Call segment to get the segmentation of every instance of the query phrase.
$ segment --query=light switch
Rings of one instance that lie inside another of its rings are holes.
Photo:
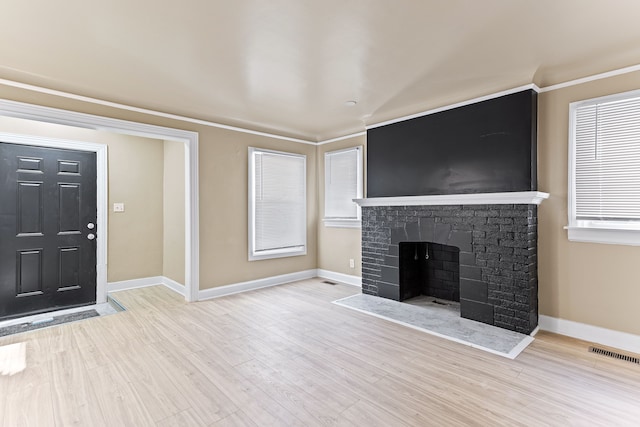
[[[124,212],[125,210],[125,208],[124,203],[114,203],[113,206],[113,212]]]

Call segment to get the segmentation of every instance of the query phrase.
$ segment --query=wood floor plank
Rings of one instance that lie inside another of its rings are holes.
[[[325,372],[318,371],[305,361],[305,355],[289,348],[286,343],[276,340],[264,340],[259,337],[254,337],[243,344],[252,349],[256,360],[273,370],[277,375],[288,383],[305,391],[313,399],[326,405],[330,410],[340,413],[358,401],[358,395],[346,385],[341,383],[338,378],[333,378]]]
[[[49,361],[49,370],[51,374],[51,392],[54,418],[56,426],[81,426],[89,424],[96,426],[106,425],[105,419],[100,407],[99,402],[90,381],[90,375],[83,364],[80,353],[75,349],[71,348],[59,353]]]
[[[0,425],[165,426],[390,426],[461,425],[556,426],[578,425],[637,426],[640,419],[640,371],[639,366],[587,352],[589,343],[544,332],[516,359],[510,360],[338,306],[330,302],[360,292],[357,288],[340,284],[332,286],[315,279],[189,304],[162,285],[118,292],[114,296],[127,308],[127,312],[0,338],[0,347],[16,344],[23,350],[24,369],[0,376]]]
[[[160,421],[156,425],[159,427],[182,427],[186,426],[197,427],[204,427],[212,425],[201,420],[200,418],[193,409],[188,409],[168,417]]]
[[[304,423],[304,425],[313,426],[334,425],[339,412],[332,408],[327,401],[318,401],[301,387],[291,383],[277,372],[256,360],[255,360],[233,367],[238,371],[248,380],[254,384],[258,384],[259,388],[267,394],[274,397],[277,401],[280,404]]]
[[[191,363],[196,366],[199,372],[208,378],[225,392],[227,396],[236,406],[241,408],[255,423],[261,426],[294,426],[298,427],[305,426],[303,422],[271,396],[260,389],[258,385],[247,379],[234,367],[219,359],[211,358],[205,353],[195,353],[187,356]]]
[[[183,395],[178,389],[172,376],[167,374],[165,367],[158,363],[150,354],[148,346],[141,344],[132,343],[131,347],[125,350],[120,350],[120,354],[115,365],[121,373],[131,384],[146,410],[152,416],[155,421],[159,421],[189,408],[188,396]]]
[[[242,410],[238,410],[238,411],[230,415],[216,423],[212,426],[219,427],[260,427],[252,421]]]
[[[377,405],[373,405],[364,400],[360,400],[341,413],[341,415],[336,425],[341,427],[354,426],[383,427],[393,426],[397,427],[410,426],[411,424],[404,423],[401,420]]]
[[[123,374],[114,364],[110,363],[92,368],[89,380],[94,391],[102,414],[107,425],[134,425],[142,427],[155,425],[154,419],[148,411],[140,397]]]
[[[194,366],[185,359],[188,354],[188,350],[177,346],[158,343],[148,347],[147,355],[156,362],[164,374],[172,383],[176,391],[187,398],[194,414],[208,425],[223,418],[238,410],[237,406],[227,397],[225,393],[207,378],[201,375]]]
[[[4,407],[4,409],[1,413],[0,421],[4,421],[4,427],[16,427],[39,426],[46,427],[51,426],[55,426],[53,410],[53,405],[50,390],[50,383],[44,383],[30,384],[25,388],[3,395],[4,406],[0,402],[0,409]]]

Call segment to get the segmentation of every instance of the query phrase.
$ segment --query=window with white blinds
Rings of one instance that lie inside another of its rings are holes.
[[[325,213],[324,222],[326,226],[343,227],[360,227],[360,209],[353,199],[362,198],[362,150],[360,146],[347,149],[325,153]]]
[[[578,102],[571,105],[572,132],[571,151],[571,178],[569,220],[570,240],[571,236],[571,228],[597,228],[607,230],[640,230],[640,92],[636,91],[587,101]],[[592,236],[589,241],[600,241],[596,236]],[[633,234],[628,234],[625,239],[629,240]],[[626,243],[616,241],[604,243]]]
[[[306,156],[302,155],[249,148],[249,260],[255,260],[306,254]]]

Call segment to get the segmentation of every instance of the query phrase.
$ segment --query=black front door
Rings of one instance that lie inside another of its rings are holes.
[[[88,152],[27,146],[0,142],[0,319],[54,310],[60,308],[90,304],[96,302],[96,154]]]

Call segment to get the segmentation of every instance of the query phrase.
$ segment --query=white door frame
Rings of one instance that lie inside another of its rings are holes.
[[[26,119],[130,135],[181,142],[185,144],[185,296],[185,301],[197,301],[199,288],[199,243],[198,178],[198,133],[194,132],[110,118],[0,99],[0,116]],[[107,174],[107,146],[100,144],[2,133],[0,135],[8,142],[97,152],[97,173],[98,185],[97,202],[98,206],[97,219],[104,238],[97,238],[97,303],[105,302],[107,298],[107,215],[108,211]]]

